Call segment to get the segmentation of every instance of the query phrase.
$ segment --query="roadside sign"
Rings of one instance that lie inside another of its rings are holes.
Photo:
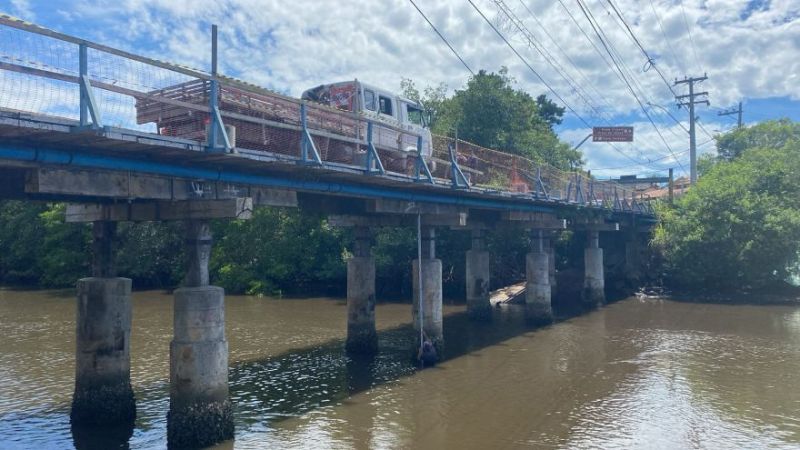
[[[593,127],[592,138],[593,142],[633,142],[633,127]]]

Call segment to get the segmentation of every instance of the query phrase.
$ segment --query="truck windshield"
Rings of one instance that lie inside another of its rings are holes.
[[[413,105],[407,105],[407,116],[409,122],[420,126],[424,125],[423,120],[423,110]]]

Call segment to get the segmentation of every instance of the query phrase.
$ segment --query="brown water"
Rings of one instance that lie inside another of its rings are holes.
[[[236,441],[222,444],[219,448],[423,448],[483,449],[494,448],[691,448],[728,449],[800,448],[800,307],[690,304],[669,301],[629,299],[534,332],[525,328],[516,309],[497,310],[492,325],[477,325],[466,320],[461,307],[445,307],[446,363],[420,372],[408,363],[411,305],[388,304],[377,307],[381,354],[371,361],[351,361],[342,352],[346,318],[344,302],[330,299],[278,300],[230,296],[227,300],[227,331],[231,353],[231,393],[236,406]],[[165,419],[168,406],[168,344],[171,337],[171,296],[153,292],[134,293],[132,376],[139,414],[133,434],[95,433],[72,435],[68,417],[73,382],[74,298],[55,292],[0,291],[0,448],[164,448],[166,441]]]

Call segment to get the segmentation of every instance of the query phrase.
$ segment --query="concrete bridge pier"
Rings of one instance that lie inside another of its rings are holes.
[[[634,232],[628,238],[625,243],[625,280],[627,285],[632,288],[638,288],[641,277],[641,265],[640,242],[638,234]]]
[[[423,331],[435,346],[438,356],[442,357],[444,348],[443,335],[442,288],[442,261],[435,258],[435,228],[423,226],[422,231],[422,260],[415,259],[412,264],[413,277],[413,300],[412,317],[416,333],[415,346],[413,350],[415,355],[420,345],[419,337],[421,325]],[[423,299],[421,312],[420,307],[419,291],[420,281],[421,282]],[[421,264],[421,280],[419,268]],[[422,321],[419,320],[422,313]]]
[[[550,260],[549,243],[541,230],[535,230],[532,242],[532,251],[526,255],[526,319],[530,324],[537,325],[550,324],[553,320],[553,316],[551,300],[550,271]]]
[[[472,231],[472,248],[466,252],[466,295],[467,311],[470,318],[476,320],[485,321],[491,319],[492,311],[490,300],[490,255],[485,246],[485,230],[481,229],[476,229]]]
[[[547,250],[548,252],[549,284],[550,284],[551,298],[557,295],[556,259],[556,247],[555,243],[556,239],[556,236],[551,236],[551,239],[548,239],[549,245]]]
[[[584,263],[585,267],[584,278],[584,286],[582,300],[584,307],[591,308],[595,308],[601,306],[605,303],[605,291],[603,259],[603,249],[599,247],[599,232],[596,230],[589,230],[588,235],[587,246],[584,253]]]
[[[372,236],[370,228],[363,226],[357,226],[354,231],[355,235],[354,256],[347,261],[347,304],[348,316],[346,349],[348,353],[368,355],[377,353],[378,347],[378,341],[375,323],[375,261],[371,254],[371,242]]]
[[[97,221],[93,224],[93,250],[92,277],[80,279],[77,283],[76,345],[75,387],[70,416],[72,426],[123,424],[132,424],[136,415],[135,401],[130,381],[130,342],[132,313],[131,298],[131,279],[115,277],[113,244],[117,222]]]
[[[232,407],[229,399],[228,378],[228,344],[225,337],[224,289],[209,285],[208,265],[211,249],[212,239],[208,220],[186,220],[187,271],[183,287],[174,291],[174,337],[170,347],[170,407],[167,418],[168,446],[172,448],[190,448],[205,447],[221,441],[233,438],[234,430]]]

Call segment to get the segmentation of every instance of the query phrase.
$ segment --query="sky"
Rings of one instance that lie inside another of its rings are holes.
[[[698,105],[698,153],[715,153],[714,136],[736,127],[736,115],[718,115],[742,102],[745,125],[785,117],[800,121],[800,0],[414,0],[419,8],[472,70],[498,71],[506,66],[517,87],[535,96],[543,93],[568,109],[563,123],[555,129],[562,140],[575,146],[597,126],[634,126],[634,142],[614,144],[587,142],[580,147],[587,167],[598,177],[662,173],[674,166],[677,177],[688,171],[688,110],[677,107],[674,96],[688,93],[686,84],[674,85],[675,79],[708,76],[696,89],[708,92],[710,106]],[[408,0],[295,1],[245,0],[194,0],[190,2],[161,0],[73,1],[0,0],[0,11],[61,32],[139,54],[202,69],[210,70],[210,24],[219,24],[220,72],[293,96],[320,83],[356,79],[399,92],[401,79],[410,78],[420,87],[445,83],[451,91],[462,88],[471,74]],[[509,43],[502,41],[492,24]]]

